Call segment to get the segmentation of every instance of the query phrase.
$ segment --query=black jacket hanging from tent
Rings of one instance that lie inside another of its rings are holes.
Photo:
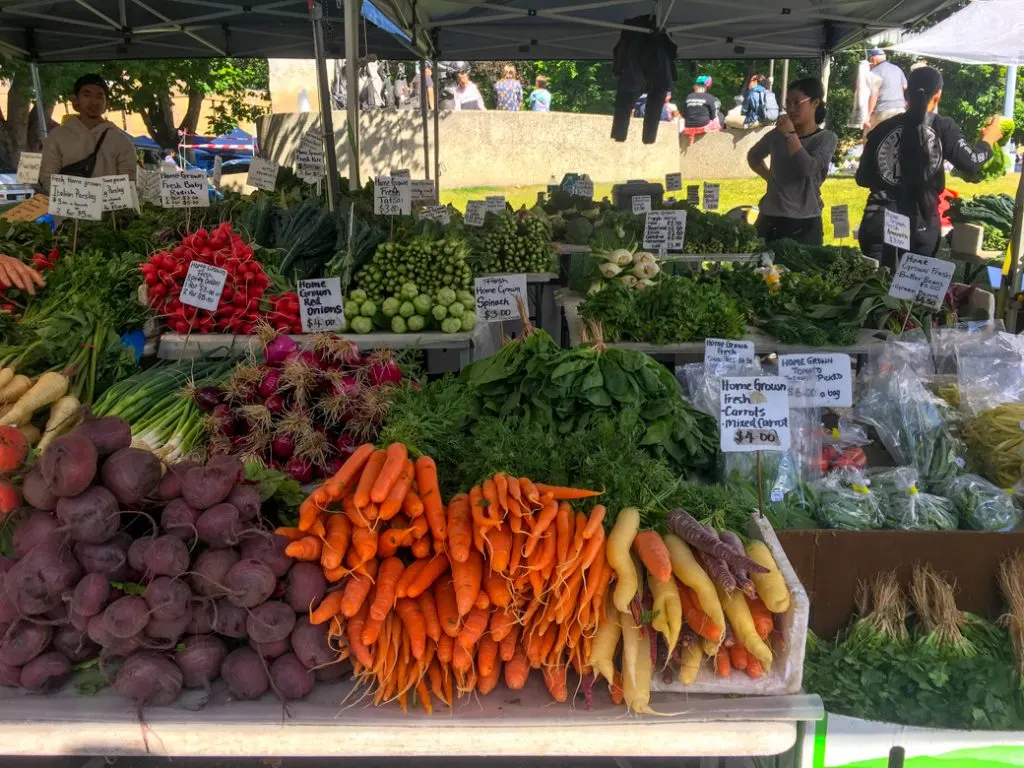
[[[649,16],[641,16],[624,21],[630,26],[651,28],[652,32],[622,31],[613,52],[613,70],[618,80],[611,137],[618,141],[626,141],[630,120],[636,99],[642,93],[647,92],[647,105],[643,126],[643,142],[648,145],[655,142],[665,96],[669,93],[675,80],[675,62],[677,54],[677,47],[666,33],[654,31],[654,18]]]

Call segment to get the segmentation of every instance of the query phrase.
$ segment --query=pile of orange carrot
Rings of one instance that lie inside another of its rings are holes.
[[[425,455],[413,461],[404,445],[395,442],[384,449],[361,445],[334,476],[317,488],[300,506],[298,526],[276,531],[292,540],[285,551],[297,560],[319,562],[331,587],[321,602],[309,608],[313,624],[329,623],[329,636],[341,655],[351,658],[356,679],[370,688],[376,704],[397,700],[404,710],[413,694],[428,712],[433,710],[432,697],[450,707],[457,696],[492,691],[501,679],[513,691],[525,687],[530,669],[539,669],[552,696],[560,703],[568,698],[567,668],[571,666],[582,677],[591,671],[587,662],[612,573],[606,562],[605,508],[597,503],[587,513],[573,510],[569,503],[600,495],[595,491],[546,485],[498,473],[446,502],[441,498],[435,461]]]

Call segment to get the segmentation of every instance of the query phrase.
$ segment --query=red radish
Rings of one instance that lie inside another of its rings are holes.
[[[0,521],[21,506],[21,496],[18,490],[11,484],[4,480],[0,480]]]
[[[0,474],[5,474],[16,470],[21,467],[29,451],[29,444],[25,436],[14,426],[1,426],[0,431]]]
[[[284,466],[284,473],[288,475],[301,484],[307,484],[313,481],[314,477],[312,464],[304,459],[292,456]]]

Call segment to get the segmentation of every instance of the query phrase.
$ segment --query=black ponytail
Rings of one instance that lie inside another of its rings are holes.
[[[914,207],[919,217],[927,217],[930,213],[924,209],[929,204],[926,195],[933,171],[942,161],[942,148],[934,138],[930,126],[928,106],[935,94],[942,90],[943,83],[941,72],[931,67],[925,66],[913,70],[909,76],[906,94],[907,100],[907,110],[904,116],[904,125],[898,151],[901,182],[906,201]]]
[[[827,112],[826,104],[824,101],[824,87],[820,80],[813,78],[802,78],[788,85],[788,91],[798,91],[809,99],[819,101],[818,105],[816,106],[814,119],[816,124],[820,124],[824,122]]]

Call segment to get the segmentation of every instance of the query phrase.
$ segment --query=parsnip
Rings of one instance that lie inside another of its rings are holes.
[[[29,444],[34,446],[40,440],[41,434],[38,428],[31,424],[27,424],[16,427],[25,437]]]
[[[6,385],[11,382],[16,374],[15,368],[6,367],[4,368],[0,368],[0,390],[7,386]]]
[[[15,425],[27,422],[37,410],[55,402],[66,394],[70,385],[69,379],[62,374],[54,372],[45,372],[38,379],[15,403],[15,407],[0,419],[0,424]]]
[[[56,401],[50,409],[49,416],[43,435],[37,447],[40,452],[44,451],[53,440],[68,431],[77,424],[81,403],[74,395],[65,395]]]
[[[695,591],[702,610],[725,635],[725,618],[714,583],[696,560],[689,546],[679,537],[669,532],[663,537],[672,562],[673,572],[678,580]]]
[[[753,540],[745,547],[747,556],[770,571],[765,574],[750,573],[750,576],[755,586],[758,595],[771,613],[784,613],[789,610],[791,602],[790,594],[783,577],[767,545],[760,541]]]
[[[632,507],[621,509],[608,537],[607,546],[607,560],[618,576],[613,595],[614,606],[621,612],[628,612],[630,602],[637,593],[639,585],[630,555],[630,547],[639,529],[640,521],[639,509]]]
[[[30,378],[20,374],[16,374],[3,389],[0,389],[0,403],[13,403],[19,399],[31,388],[32,383]]]

